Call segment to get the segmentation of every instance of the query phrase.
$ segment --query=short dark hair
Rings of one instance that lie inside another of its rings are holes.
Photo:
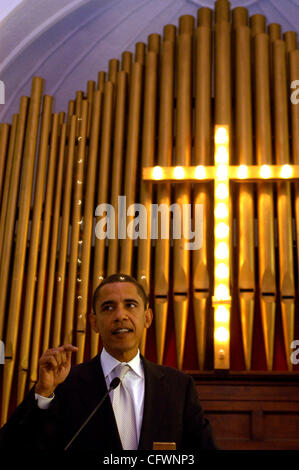
[[[129,275],[120,273],[116,273],[109,276],[104,279],[96,288],[93,295],[92,306],[95,314],[96,312],[96,303],[99,292],[102,287],[107,284],[119,282],[129,282],[135,285],[138,293],[142,299],[144,303],[145,310],[148,304],[148,298],[142,285],[133,277]]]

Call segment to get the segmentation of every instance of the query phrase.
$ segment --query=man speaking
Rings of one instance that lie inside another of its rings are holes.
[[[177,450],[191,450],[216,449],[211,427],[201,408],[193,379],[174,368],[157,365],[145,359],[138,351],[144,328],[150,328],[153,316],[143,288],[134,278],[124,274],[115,274],[105,279],[96,289],[93,298],[93,312],[89,317],[92,328],[101,335],[103,346],[101,353],[87,362],[71,367],[71,354],[79,348],[69,344],[47,350],[40,358],[38,382],[14,412],[6,424],[0,431],[0,449],[19,448],[40,450],[91,451],[152,450],[156,443],[174,443]]]

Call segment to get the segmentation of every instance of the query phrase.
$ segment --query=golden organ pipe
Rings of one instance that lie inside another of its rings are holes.
[[[163,37],[164,41],[168,41],[175,42],[176,38],[176,26],[171,24],[167,24],[163,29]]]
[[[8,144],[9,140],[10,127],[7,123],[2,123],[0,126],[0,201],[1,203],[2,193],[2,189],[4,177],[6,161],[6,157]]]
[[[113,82],[105,82],[103,100],[103,114],[101,136],[100,163],[98,173],[98,191],[96,197],[96,206],[107,203],[108,191],[108,180],[110,172],[110,162],[112,134],[113,94],[114,96],[114,91]],[[94,254],[93,279],[93,288],[94,290],[104,277],[105,275],[105,249],[106,239],[95,237]],[[92,355],[97,354],[98,344],[98,335],[92,330],[91,343],[91,349]],[[96,223],[98,223],[98,218],[96,218]]]
[[[112,132],[112,118],[113,96],[113,84],[110,82],[106,82],[105,85],[104,99],[103,114],[103,120],[101,138],[100,160],[98,182],[98,193],[96,197],[96,205],[104,204],[107,203],[109,175],[110,171],[110,161]],[[105,275],[105,249],[106,239],[104,238],[100,239],[96,237],[95,242],[94,269],[94,275],[95,287],[98,285]]]
[[[84,200],[84,205],[82,243],[82,260],[78,274],[77,283],[78,281],[78,296],[80,300],[77,307],[76,338],[76,344],[79,349],[76,356],[76,362],[79,363],[83,361],[86,332],[86,318],[88,306],[89,279],[93,222],[96,180],[97,161],[101,118],[102,92],[96,91],[93,98],[92,121],[89,151],[87,163],[86,180],[86,188]]]
[[[173,112],[174,90],[174,54],[175,46],[174,41],[164,40],[161,47],[160,96],[158,139],[158,157],[157,161],[158,165],[165,166],[171,165],[172,159],[173,137]],[[167,321],[168,301],[169,279],[169,224],[170,218],[168,214],[168,229],[167,236],[164,240],[160,235],[156,241],[155,257],[154,280],[154,298],[156,346],[158,364],[163,364],[163,359]],[[170,206],[170,183],[157,186],[157,201],[160,205],[165,204],[166,208]],[[173,31],[173,28],[168,28],[168,31]],[[162,222],[162,215],[160,221]]]
[[[71,232],[70,251],[68,265],[68,273],[66,297],[65,315],[64,322],[64,338],[63,343],[66,344],[72,343],[73,339],[73,330],[75,303],[80,303],[80,298],[76,296],[77,273],[81,260],[80,246],[81,244],[81,227],[84,222],[82,211],[84,183],[85,183],[85,165],[86,143],[87,133],[88,111],[88,104],[87,100],[83,100],[79,131],[78,144],[78,148],[76,154],[77,161],[75,163],[75,180],[73,188],[73,204],[71,218],[71,224],[72,228]]]
[[[248,24],[248,12],[246,8],[242,7],[237,7],[232,10],[232,40],[231,38],[232,44],[232,67],[231,74],[232,76],[236,76],[236,62],[234,59],[236,55],[236,47],[237,49],[236,42],[237,41],[236,34],[236,29],[241,26],[247,26]],[[232,98],[234,102],[236,99],[236,88],[233,84],[232,89]]]
[[[40,136],[45,147],[39,156],[38,165],[38,177],[35,194],[35,203],[32,226],[32,233],[29,257],[29,273],[26,286],[26,292],[22,325],[22,332],[20,350],[20,358],[18,376],[18,387],[17,402],[19,403],[23,400],[29,368],[30,341],[33,322],[33,314],[35,309],[35,321],[37,316],[42,316],[43,310],[43,304],[48,254],[48,243],[50,230],[52,198],[54,186],[54,176],[58,142],[58,134],[59,118],[58,114],[54,114],[52,123],[50,149],[49,154],[49,167],[47,177],[47,181],[45,201],[45,207],[43,217],[42,236],[41,240],[39,265],[37,265],[38,255],[38,244],[39,234],[41,230],[42,206],[46,177],[46,164],[48,135],[50,130],[50,123],[47,122],[46,134]],[[48,108],[50,113],[52,100],[49,99]]]
[[[108,74],[108,81],[113,83],[114,86],[115,84],[117,79],[117,75],[119,68],[119,60],[117,59],[112,59],[109,61]]]
[[[258,215],[259,276],[261,313],[267,364],[268,371],[272,369],[274,344],[276,284],[275,267],[274,233],[273,184],[260,182],[257,187],[258,205],[257,203]],[[256,133],[256,147],[257,165],[272,164],[271,114],[270,109],[269,43],[269,39],[268,35],[262,33],[255,36],[255,111]]]
[[[98,85],[97,89],[102,92],[104,91],[104,86],[106,74],[104,71],[100,71],[98,74]]]
[[[289,56],[289,92],[293,101],[290,100],[291,114],[290,112],[291,120],[292,146],[292,157],[294,164],[299,164],[299,135],[298,131],[299,127],[299,107],[293,99],[295,90],[294,85],[299,76],[299,49],[290,51]],[[298,182],[295,183],[296,187],[298,187]],[[298,84],[295,88],[298,90]],[[298,100],[298,92],[297,93],[297,102]],[[299,244],[296,245],[299,247]]]
[[[192,34],[194,27],[194,23],[195,21],[193,16],[189,15],[184,15],[179,18],[179,34],[184,34],[184,33],[188,34]]]
[[[209,28],[211,28],[212,24],[212,16],[213,12],[212,9],[204,7],[203,7],[199,9],[197,15],[197,25],[200,26],[205,26]]]
[[[128,123],[127,140],[126,157],[124,183],[124,192],[126,199],[127,208],[135,202],[136,178],[139,138],[141,105],[142,77],[143,70],[141,63],[135,62],[132,66],[132,72],[130,84],[130,93],[129,108]],[[128,232],[121,241],[120,272],[127,274],[131,274],[132,266],[133,241]],[[128,216],[127,223],[129,224],[131,219]]]
[[[230,2],[227,0],[216,0],[215,5],[215,23],[219,23],[223,21],[227,23],[230,19]]]
[[[135,61],[140,63],[140,64],[144,65],[145,61],[145,52],[146,48],[145,43],[141,42],[137,42],[135,48]]]
[[[115,230],[118,235],[118,197],[121,193],[122,189],[123,159],[124,151],[125,123],[126,103],[126,98],[127,76],[126,72],[122,70],[118,74],[116,96],[115,121],[114,128],[113,162],[112,173],[111,196],[111,204],[115,209]],[[108,254],[107,275],[110,275],[118,271],[118,262],[119,242],[118,237],[108,240]],[[100,280],[95,279],[94,284],[94,288],[98,284]]]
[[[67,129],[68,133],[69,133],[71,117],[75,114],[75,102],[74,100],[70,100],[68,105],[67,120]]]
[[[152,167],[154,162],[155,142],[156,109],[157,91],[157,53],[149,51],[146,56],[145,81],[144,108],[142,139],[142,167]],[[148,296],[150,285],[150,222],[151,218],[150,205],[152,201],[152,183],[141,183],[140,194],[140,202],[147,208],[147,232],[146,239],[139,239],[138,258],[138,277]]]
[[[292,91],[291,85],[293,80],[290,79],[290,55],[289,53],[294,50],[296,50],[297,42],[297,33],[293,31],[289,31],[283,34],[286,50],[286,69],[287,79],[287,87],[290,92]],[[289,109],[290,130],[290,134],[292,135],[291,128],[291,110]],[[289,106],[292,107],[292,102],[290,98],[289,101]],[[296,182],[295,185],[296,187]]]
[[[16,138],[13,157],[13,161],[10,180],[6,216],[4,213],[1,220],[5,219],[5,223],[3,227],[3,241],[1,255],[1,259],[0,282],[2,293],[0,297],[0,338],[3,338],[3,332],[6,309],[6,305],[8,282],[12,248],[18,194],[19,190],[19,184],[22,160],[23,152],[23,146],[25,133],[29,99],[26,97],[21,97],[20,104],[19,115],[16,133]]]
[[[292,370],[292,365],[290,359],[292,350],[289,348],[294,338],[295,314],[294,265],[293,260],[292,212],[291,191],[290,182],[279,182],[277,185],[277,207],[278,229],[279,251],[279,268],[281,303],[282,319],[286,358],[289,370]],[[275,144],[276,163],[281,164],[290,164],[288,111],[287,75],[286,64],[286,55],[285,42],[281,40],[274,41],[272,50],[273,54],[274,106]]]
[[[296,83],[295,81],[298,80],[299,74],[299,49],[290,51],[289,56],[289,92],[291,95],[290,105],[291,109],[290,115],[291,119],[292,147],[292,156],[294,164],[299,164],[299,137],[298,133],[299,125],[299,108],[298,101],[296,105],[296,99],[293,103],[293,93],[295,93],[295,89],[291,88],[291,84]],[[298,244],[299,236],[299,183],[297,180],[294,185],[295,187],[295,213],[296,229],[297,251],[297,263],[299,263],[299,242]],[[298,94],[294,97],[298,99]],[[296,88],[298,91],[298,84]]]
[[[288,137],[288,102],[286,64],[286,55],[285,42],[281,40],[274,41],[272,50],[273,54],[274,103],[275,141],[275,152],[278,165],[279,164],[285,164],[290,163],[289,138]]]
[[[237,7],[232,10],[232,22],[234,30],[237,26],[243,26],[241,25],[247,26],[248,24],[248,11],[246,8],[242,7]]]
[[[80,132],[80,128],[81,122],[80,122],[82,114],[82,105],[84,98],[84,92],[80,90],[79,89],[76,93],[76,97],[74,103],[75,103],[74,112],[78,119],[77,120],[76,137],[78,137]]]
[[[157,53],[158,55],[160,51],[160,46],[161,38],[159,34],[153,33],[155,34],[150,34],[148,38],[148,51],[152,51]]]
[[[74,113],[77,117],[77,125],[76,134],[77,138],[79,136],[80,128],[80,121],[82,114],[82,105],[84,98],[84,92],[79,90],[79,91],[76,92],[75,105],[74,109]]]
[[[43,320],[42,345],[42,352],[45,352],[49,348],[50,342],[50,333],[52,317],[53,297],[54,292],[55,274],[56,260],[57,256],[59,224],[62,193],[63,173],[65,160],[67,131],[67,124],[63,124],[61,129],[59,147],[59,151],[56,174],[55,187],[55,195],[52,206],[53,216],[51,224],[51,237],[49,255],[49,259],[47,269],[47,281],[44,310],[45,312]],[[41,295],[37,295],[36,312],[34,323],[34,330],[33,343],[38,344],[39,338],[41,335],[41,317],[39,307],[39,301],[41,306],[43,305],[42,292],[42,282],[44,275],[42,264],[40,267],[38,291],[39,293],[39,284]],[[38,356],[38,349],[36,346],[35,351],[35,362],[31,366],[31,370],[35,370]]]
[[[121,61],[122,66],[122,70],[126,71],[129,77],[131,73],[132,59],[132,53],[129,51],[124,51],[122,54],[122,63]]]
[[[65,118],[65,112],[60,112],[59,115],[59,127],[62,126],[63,122],[64,124]]]
[[[74,114],[75,114],[79,117],[81,117],[82,109],[82,103],[84,98],[84,94],[83,91],[77,91],[76,94],[75,103]],[[77,125],[79,128],[79,121]]]
[[[224,19],[229,17],[227,2],[222,2],[218,4],[221,12],[223,9],[223,13],[215,26],[214,59],[215,72],[214,79],[215,107],[215,125],[227,125],[229,136],[232,131],[232,88],[231,65],[231,24]],[[229,212],[229,252],[233,252],[232,235],[232,196],[230,191],[228,204]],[[214,341],[214,363],[215,367],[223,367],[222,357],[219,352],[218,346],[216,341]],[[232,143],[233,139],[229,137],[229,151],[230,159],[229,163],[233,163],[233,148]],[[222,350],[224,351],[225,367],[229,364],[229,352],[228,345]],[[230,276],[229,281],[233,278],[233,267],[232,258],[229,259],[229,272]],[[214,316],[216,313],[216,309],[214,309]]]
[[[75,102],[74,100],[70,100],[68,104],[68,111],[67,116],[68,114],[68,119],[70,119],[70,118],[74,113],[75,115]]]
[[[195,87],[195,126],[194,149],[194,161],[195,165],[210,165],[211,139],[211,30],[209,26],[199,26],[196,31],[196,54]],[[210,216],[211,210],[209,186],[205,183],[194,185],[194,205],[198,204],[202,204],[203,208],[203,235],[201,248],[192,251],[193,273],[193,287],[194,291],[193,298],[194,315],[196,332],[198,365],[200,369],[204,369],[206,341],[207,317],[207,300],[209,296],[210,284],[210,272],[208,258],[208,239],[212,229],[211,225],[212,221]]]
[[[270,40],[270,43],[278,39],[281,39],[281,27],[280,25],[276,23],[273,23],[268,26],[268,32]]]
[[[194,144],[195,148],[195,164],[208,165],[211,163],[209,158],[211,149],[211,65],[211,28],[204,26],[199,26],[196,31],[196,79],[195,88],[196,92],[195,113],[195,140]]]
[[[20,191],[20,201],[18,222],[18,226],[13,267],[13,275],[10,287],[10,297],[5,346],[6,361],[4,367],[3,385],[2,406],[1,421],[5,422],[7,418],[13,371],[16,355],[17,338],[20,314],[21,300],[23,284],[28,231],[34,168],[38,131],[40,108],[43,83],[42,79],[34,76],[32,86],[32,95],[30,103],[25,143]],[[43,114],[43,120],[49,118]]]
[[[231,71],[230,67],[231,59],[231,25],[227,22],[223,22],[219,23],[216,23],[215,28],[215,122],[218,124],[228,124],[231,129]]]
[[[88,114],[87,131],[87,135],[88,139],[90,137],[91,123],[91,118],[93,102],[93,98],[95,89],[95,82],[91,80],[90,79],[87,83],[87,91],[86,96],[87,94],[88,110]]]
[[[14,150],[15,148],[16,132],[18,121],[18,114],[14,114],[13,117],[12,122],[9,139],[9,144],[8,149],[6,166],[5,171],[4,183],[3,187],[1,203],[0,222],[0,264],[1,262],[1,256],[2,248],[5,226],[5,221],[8,201],[9,193],[9,189],[12,171]]]
[[[253,187],[248,183],[241,183],[238,187],[237,215],[238,225],[238,239],[239,243],[238,254],[238,282],[240,313],[245,364],[247,370],[249,370],[251,365],[253,325],[254,315],[255,278],[254,247],[254,200]],[[253,143],[251,95],[251,36],[250,29],[246,26],[239,26],[236,30],[236,54],[235,63],[236,75],[235,79],[236,87],[236,155],[238,164],[253,165]]]
[[[192,36],[191,32],[178,35],[177,43],[177,84],[176,95],[177,99],[176,140],[175,165],[190,165],[191,161],[191,139],[192,117]],[[173,245],[174,249],[173,270],[174,288],[173,286],[174,298],[174,311],[177,363],[178,368],[182,370],[189,303],[189,251],[185,249],[186,240],[184,231],[185,225],[189,223],[189,218],[187,214],[181,223],[181,239],[174,239]],[[178,183],[175,189],[175,202],[180,208],[183,215],[183,204],[190,204],[190,186],[186,183]],[[180,17],[180,29],[186,31],[187,25],[191,28],[189,17]]]
[[[294,31],[288,31],[284,33],[283,37],[285,41],[287,53],[297,48],[297,33]]]
[[[54,310],[53,335],[51,343],[53,347],[57,347],[61,342],[61,330],[65,284],[65,276],[68,245],[72,189],[73,171],[75,153],[76,131],[77,127],[78,117],[75,115],[71,117],[70,126],[70,131],[68,137],[66,163],[64,178],[65,183],[64,188],[62,204],[61,229],[59,250],[58,265],[56,275],[55,298]],[[34,374],[36,369],[36,364],[32,364],[31,369],[31,373]]]
[[[144,98],[143,126],[142,137],[142,167],[152,167],[154,162],[155,146],[156,116],[157,98],[157,84],[158,62],[157,52],[149,51],[146,56],[145,73]],[[140,188],[140,202],[146,210],[146,216],[147,220],[146,229],[146,239],[138,238],[138,254],[137,279],[143,286],[147,295],[149,296],[150,290],[151,245],[151,221],[152,187],[152,183],[142,181]],[[145,354],[146,338],[146,330],[145,328],[140,348],[142,353]],[[141,217],[145,217],[142,213]]]
[[[250,17],[250,24],[251,32],[253,37],[258,34],[263,33],[266,31],[266,19],[264,15],[259,14],[255,14]]]

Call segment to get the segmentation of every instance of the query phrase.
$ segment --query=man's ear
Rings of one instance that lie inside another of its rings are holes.
[[[153,318],[153,313],[151,308],[147,308],[147,310],[145,312],[145,328],[149,328],[151,326]]]
[[[97,333],[99,333],[99,331],[96,320],[96,315],[94,313],[90,313],[88,316],[90,324],[93,330]]]

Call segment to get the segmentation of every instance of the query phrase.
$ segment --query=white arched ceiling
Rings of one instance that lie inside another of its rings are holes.
[[[1,2],[0,9],[0,22],[8,16],[23,0],[4,0]]]
[[[35,0],[17,0],[13,1],[1,0],[2,2],[0,9],[0,39],[4,41],[5,46],[0,51],[0,74],[10,62],[11,62],[32,42],[41,36],[42,33],[83,4],[90,0],[66,0],[63,2],[56,0],[46,1],[39,3]]]
[[[0,106],[0,121],[10,122],[13,113],[17,112],[21,95],[30,95],[32,77],[38,75],[45,79],[45,93],[55,96],[55,111],[67,110],[68,101],[75,96],[77,90],[86,90],[87,80],[97,80],[98,71],[107,69],[110,58],[121,58],[121,54],[125,49],[134,52],[136,42],[147,42],[148,35],[152,33],[162,33],[164,25],[169,23],[178,24],[178,18],[185,13],[196,16],[198,8],[202,6],[214,8],[214,0],[43,0],[19,0],[13,1],[1,0],[0,17],[0,78],[5,84],[5,104]],[[250,15],[260,13],[266,16],[268,23],[281,23],[283,33],[290,30],[299,31],[299,0],[230,0],[231,7],[244,6],[248,9]]]

